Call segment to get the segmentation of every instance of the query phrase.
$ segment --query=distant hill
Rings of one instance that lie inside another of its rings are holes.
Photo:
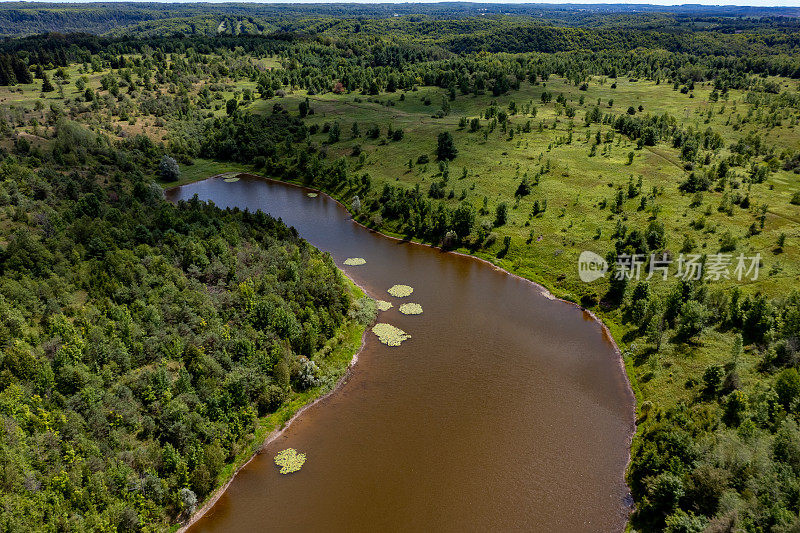
[[[795,25],[800,13],[800,7],[773,7],[711,6],[696,5],[660,6],[641,4],[483,4],[479,3],[393,4],[272,4],[234,3],[213,4],[113,3],[59,3],[12,2],[0,4],[0,36],[20,36],[52,32],[85,32],[100,35],[135,35],[141,37],[178,33],[210,36],[218,33],[233,34],[261,34],[279,31],[302,31],[308,26],[330,18],[369,19],[416,15],[438,19],[448,19],[481,16],[494,17],[506,15],[528,16],[537,21],[555,24],[581,26],[602,26],[624,20],[627,25],[633,20],[649,21],[655,16],[666,17],[672,25],[707,23],[712,25],[747,26],[755,19],[773,18],[775,26]]]

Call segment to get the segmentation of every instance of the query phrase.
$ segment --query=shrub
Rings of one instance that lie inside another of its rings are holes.
[[[367,297],[362,297],[355,301],[353,307],[350,312],[350,316],[363,324],[368,325],[375,321],[377,314],[377,309],[375,301],[371,298]]]
[[[170,156],[164,155],[159,164],[159,174],[162,180],[167,181],[175,181],[179,179],[180,175],[180,170],[177,161]]]
[[[790,410],[800,394],[800,375],[795,368],[789,368],[782,371],[778,376],[775,385],[775,390],[778,396],[779,401],[783,405],[785,409]]]
[[[708,319],[708,314],[707,310],[703,304],[693,300],[684,303],[680,310],[680,321],[678,329],[678,335],[685,340],[689,340],[698,335],[704,328]]]
[[[194,492],[190,489],[185,487],[179,490],[179,499],[181,507],[185,512],[189,516],[193,514],[196,508],[197,504],[197,498]]]
[[[720,239],[720,252],[730,252],[736,250],[736,238],[729,232],[731,231],[726,231]]]
[[[496,210],[496,214],[494,223],[495,227],[503,226],[507,221],[507,215],[508,207],[506,203],[502,202],[497,206]]]

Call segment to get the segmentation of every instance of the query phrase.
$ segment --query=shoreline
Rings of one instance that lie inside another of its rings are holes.
[[[226,172],[189,182],[192,183],[232,175],[238,176],[242,175],[274,182],[323,195],[337,203],[349,214],[351,222],[367,230],[392,240],[435,249],[443,253],[450,253],[481,262],[507,275],[533,285],[544,298],[573,306],[590,316],[593,322],[599,326],[604,337],[609,340],[616,355],[616,362],[623,375],[627,393],[631,399],[632,429],[627,437],[627,457],[625,473],[628,469],[632,458],[632,443],[638,429],[636,412],[637,406],[637,398],[621,351],[607,324],[592,311],[575,302],[559,297],[543,284],[507,270],[486,259],[465,252],[445,250],[438,246],[387,234],[369,227],[356,220],[346,205],[325,191],[296,183],[263,176],[248,172]],[[239,470],[248,464],[263,448],[278,436],[308,407],[339,389],[339,382],[334,389],[300,409],[274,437],[270,435],[268,439],[246,463],[239,467],[231,478],[213,498],[214,504],[228,486]],[[367,330],[365,330],[361,347],[357,352],[342,379],[349,376],[351,369],[363,348]],[[190,523],[180,529],[179,533],[184,533],[189,526],[203,515],[199,515],[196,519],[192,518]],[[634,507],[632,503],[625,506],[628,518]],[[188,184],[183,184],[167,188],[166,191],[181,187]],[[208,511],[205,504],[202,509],[203,514]],[[351,279],[365,294],[365,290]],[[624,474],[623,481],[628,486]]]
[[[265,437],[263,442],[257,447],[247,460],[236,468],[225,483],[214,490],[211,497],[184,522],[178,522],[179,527],[173,531],[177,533],[185,533],[197,522],[211,510],[235,479],[239,472],[252,462],[257,456],[262,454],[265,448],[283,434],[306,410],[327,399],[341,388],[351,376],[362,352],[365,348],[367,335],[370,330],[369,326],[365,326],[361,336],[361,342],[359,347],[353,354],[343,374],[329,391],[302,406],[281,426],[274,429]],[[340,272],[355,286],[367,296],[369,296],[366,290],[337,266]],[[198,180],[189,183],[235,174],[236,175],[243,174],[252,175],[244,172],[227,172]],[[189,184],[185,183],[164,189],[165,192]]]
[[[298,409],[292,417],[280,427],[275,429],[268,434],[265,439],[252,454],[247,461],[237,467],[225,484],[215,490],[212,497],[193,513],[191,517],[177,529],[177,533],[184,533],[211,510],[220,498],[226,491],[239,473],[243,469],[258,456],[262,454],[265,448],[279,437],[308,409],[327,398],[339,390],[351,376],[354,368],[358,361],[359,356],[366,346],[366,338],[369,330],[367,326],[362,334],[360,347],[353,355],[344,373],[337,381],[332,389]]]

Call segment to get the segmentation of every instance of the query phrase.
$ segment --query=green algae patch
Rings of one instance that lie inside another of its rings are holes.
[[[412,337],[411,335],[396,327],[386,323],[379,323],[372,327],[372,331],[379,339],[383,343],[389,346],[400,346],[402,342]]]
[[[302,453],[298,453],[294,448],[288,448],[278,453],[274,458],[275,464],[281,467],[280,474],[287,474],[299,471],[302,467],[306,460],[306,455]]]
[[[399,284],[396,284],[387,290],[388,293],[393,296],[398,298],[410,296],[414,290],[411,286]]]
[[[418,315],[423,313],[423,309],[421,305],[416,303],[405,303],[400,306],[399,309],[400,312],[407,315]]]

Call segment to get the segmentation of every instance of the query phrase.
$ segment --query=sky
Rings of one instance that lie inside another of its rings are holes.
[[[536,3],[567,5],[574,4],[629,4],[666,6],[677,5],[716,5],[725,6],[800,7],[800,0],[695,0],[687,2],[686,0],[618,0],[611,1],[585,0],[571,0],[565,4],[553,1],[519,1],[497,0],[481,0],[472,3],[507,4],[538,4]],[[230,2],[253,3],[386,3],[437,3],[437,0],[386,1],[382,0],[241,0],[140,0],[144,2],[173,3],[226,3]],[[46,3],[78,3],[99,2],[106,3],[138,1],[136,0],[25,0],[31,3],[41,2]],[[0,2],[15,2],[20,0],[0,0]],[[464,1],[462,0],[441,0],[445,1]]]

